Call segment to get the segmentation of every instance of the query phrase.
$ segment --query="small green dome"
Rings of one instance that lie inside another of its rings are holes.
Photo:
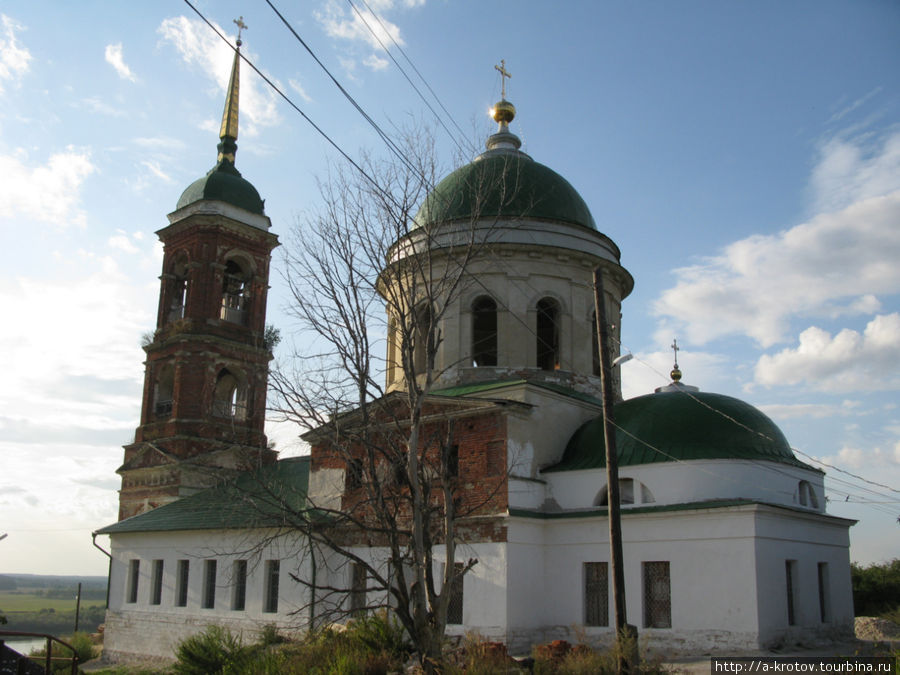
[[[561,221],[596,230],[596,224],[585,202],[572,185],[556,172],[520,152],[494,152],[485,153],[471,163],[458,169],[442,180],[425,200],[414,221],[420,225],[470,219],[475,213],[480,218],[509,217],[523,217]]]
[[[228,203],[256,214],[264,215],[264,203],[255,187],[243,177],[230,161],[222,160],[210,171],[203,177],[191,184],[183,193],[178,201],[176,210],[196,202],[206,200],[215,200]]]
[[[765,460],[809,468],[806,464],[796,459],[783,433],[771,419],[752,405],[732,397],[713,393],[666,391],[634,398],[615,404],[613,412],[615,423],[619,428],[616,434],[617,455],[621,466],[677,461],[718,459]],[[569,440],[561,462],[545,470],[556,471],[602,468],[606,466],[605,457],[603,420],[601,416],[582,425]]]

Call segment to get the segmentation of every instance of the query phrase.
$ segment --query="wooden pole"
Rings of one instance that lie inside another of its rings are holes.
[[[79,581],[77,589],[76,602],[75,619],[74,632],[78,632],[79,625],[80,605],[81,599],[82,583]]]
[[[610,360],[608,325],[606,313],[602,268],[598,266],[594,272],[595,308],[601,376],[608,498],[608,511],[610,554],[613,584],[614,617],[617,636],[619,663],[619,672],[627,672],[629,665],[625,639],[636,635],[636,629],[627,625],[622,541],[616,437],[613,412],[614,394]]]

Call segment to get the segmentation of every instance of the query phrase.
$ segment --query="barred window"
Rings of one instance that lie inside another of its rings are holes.
[[[247,566],[247,560],[236,560],[233,564],[233,573],[232,604],[231,609],[237,611],[245,610],[246,598]]]
[[[280,572],[280,560],[270,560],[265,562],[265,589],[264,606],[263,611],[267,613],[277,613],[278,609],[279,582]]]
[[[786,593],[788,625],[796,625],[796,584],[797,560],[785,560]]]
[[[608,605],[608,562],[603,562],[584,562],[585,598],[585,626],[609,626]]]
[[[163,570],[164,560],[158,559],[153,561],[152,567],[151,590],[151,596],[150,605],[160,605],[161,601],[163,574],[164,568]]]
[[[367,575],[367,571],[364,565],[357,563],[351,563],[350,610],[352,614],[358,614],[364,612],[366,607]]]
[[[464,568],[464,563],[458,562],[454,564],[454,576],[451,582],[449,600],[447,614],[447,624],[452,625],[460,625],[463,623],[464,579],[462,575]]]
[[[138,598],[138,590],[140,566],[140,560],[136,559],[130,560],[128,582],[128,603],[136,603]]]
[[[669,562],[665,561],[643,562],[644,619],[644,628],[671,628],[671,594]]]
[[[205,609],[211,609],[215,607],[216,576],[217,572],[217,560],[204,560],[203,596],[201,606]]]
[[[178,565],[176,575],[176,606],[183,607],[187,606],[189,574],[189,560],[184,559],[178,561]]]

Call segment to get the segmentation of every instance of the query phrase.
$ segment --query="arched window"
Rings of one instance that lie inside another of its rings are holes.
[[[498,361],[497,352],[497,306],[495,301],[487,296],[481,296],[472,303],[472,362],[475,367],[496,366]]]
[[[246,415],[246,388],[236,375],[224,367],[219,373],[216,380],[213,399],[213,416],[240,419],[244,419]]]
[[[169,297],[169,305],[167,315],[167,321],[171,322],[176,321],[184,317],[187,298],[188,282],[188,263],[187,256],[181,252],[176,258],[171,268],[170,273],[168,299]]]
[[[173,404],[174,372],[174,366],[171,364],[166,364],[159,370],[154,389],[154,414],[158,417],[168,417],[172,414]]]
[[[619,498],[620,504],[627,505],[635,503],[635,481],[631,478],[619,478]],[[608,506],[609,501],[608,486],[604,486],[600,491],[594,501],[594,506]]]
[[[803,480],[799,482],[798,489],[798,500],[800,505],[818,509],[818,500],[814,489],[808,481]]]
[[[225,267],[223,284],[222,303],[220,318],[232,323],[245,325],[248,306],[249,274],[236,260],[228,260]]]
[[[592,365],[592,374],[600,377],[602,368],[599,349],[599,341],[597,329],[596,310],[591,314],[591,323],[590,327],[591,339]]]
[[[421,304],[415,312],[415,324],[413,334],[413,367],[417,376],[424,374],[429,367],[433,367],[433,353],[429,359],[429,335],[433,336],[431,340],[436,340],[436,331],[432,325],[433,319],[431,308],[428,304]],[[435,346],[432,342],[431,351],[435,350]]]
[[[537,352],[537,367],[543,370],[557,370],[560,366],[559,337],[559,324],[560,312],[558,303],[551,298],[542,298],[537,304],[536,348]]]

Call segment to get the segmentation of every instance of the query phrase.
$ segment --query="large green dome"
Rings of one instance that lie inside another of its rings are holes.
[[[493,152],[485,153],[469,164],[458,169],[443,179],[427,197],[414,221],[420,225],[477,218],[522,217],[566,222],[597,230],[595,222],[585,202],[568,181],[551,169],[535,161],[523,152]]]
[[[196,202],[206,200],[214,200],[228,203],[256,214],[264,215],[264,203],[255,187],[243,177],[230,161],[222,160],[210,171],[203,177],[192,183],[182,194],[178,201],[176,210]]]
[[[619,464],[623,466],[676,461],[717,459],[764,460],[811,468],[795,458],[783,433],[771,419],[752,405],[735,398],[718,394],[695,391],[675,391],[659,392],[623,401],[614,406],[613,415],[617,426],[616,441]],[[545,471],[557,471],[605,468],[604,427],[602,416],[586,422],[570,437],[561,462]]]

